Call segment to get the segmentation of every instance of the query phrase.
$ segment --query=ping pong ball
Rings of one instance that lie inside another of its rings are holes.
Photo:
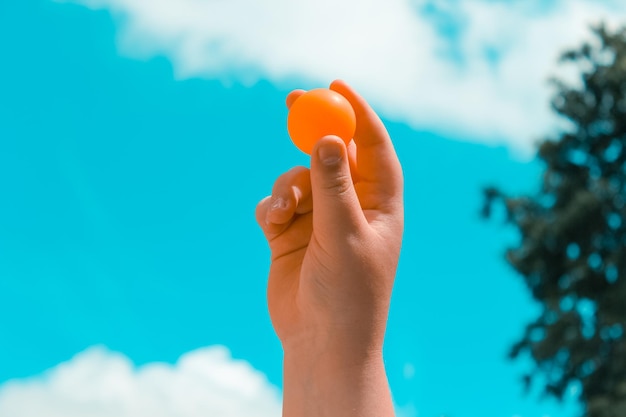
[[[354,110],[348,100],[340,94],[332,90],[324,88],[319,88],[306,92],[296,99],[289,111],[287,123],[289,135],[296,146],[302,151],[310,155],[316,142],[324,136],[333,135],[340,137],[347,145],[353,137],[356,129],[356,118]]]

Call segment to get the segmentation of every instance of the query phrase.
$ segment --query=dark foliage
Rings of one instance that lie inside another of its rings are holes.
[[[552,102],[553,109],[570,122],[571,127],[555,138],[544,140],[539,147],[538,156],[545,165],[541,191],[533,196],[511,197],[495,188],[486,188],[484,214],[488,218],[493,204],[504,203],[510,224],[519,231],[521,238],[518,246],[508,249],[506,257],[511,266],[521,274],[534,298],[543,308],[539,318],[528,324],[522,339],[511,348],[510,357],[514,358],[527,353],[532,357],[536,366],[524,379],[528,386],[541,374],[546,395],[563,399],[570,388],[576,386],[587,417],[626,417],[626,28],[614,33],[601,26],[593,29],[593,41],[563,55],[562,60],[565,65],[576,65],[580,72],[582,84],[574,87],[558,80],[552,80],[557,90]]]

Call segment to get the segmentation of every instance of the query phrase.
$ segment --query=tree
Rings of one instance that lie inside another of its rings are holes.
[[[489,217],[494,204],[503,204],[507,212],[506,222],[519,231],[520,242],[506,251],[507,262],[522,276],[534,299],[542,305],[542,312],[535,320],[528,324],[521,340],[511,348],[510,358],[529,353],[535,364],[530,372],[523,377],[528,388],[541,374],[543,392],[562,401],[571,387],[579,386],[578,398],[583,406],[585,417],[626,417],[626,28],[612,32],[602,25],[592,28],[592,41],[562,55],[561,62],[577,66],[582,82],[578,87],[555,79],[551,81],[557,90],[552,101],[552,108],[572,126],[554,138],[545,139],[539,145],[538,158],[546,166],[540,190],[536,195],[512,197],[493,187],[485,189],[484,217]]]

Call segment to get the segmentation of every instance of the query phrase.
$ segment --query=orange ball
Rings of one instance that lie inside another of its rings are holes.
[[[348,100],[340,94],[332,90],[324,88],[307,91],[295,100],[289,111],[287,123],[289,135],[296,146],[302,151],[310,155],[316,142],[324,136],[333,135],[340,137],[347,145],[353,137],[356,129],[356,118],[354,110]]]

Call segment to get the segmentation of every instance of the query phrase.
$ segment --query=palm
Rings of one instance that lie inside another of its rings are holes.
[[[273,252],[267,292],[269,312],[274,328],[281,341],[285,335],[295,332],[301,325],[301,313],[298,308],[298,297],[302,297],[299,291],[300,285],[300,277],[303,261],[309,249],[312,233],[312,212],[298,216],[280,235],[276,236],[272,242]]]

